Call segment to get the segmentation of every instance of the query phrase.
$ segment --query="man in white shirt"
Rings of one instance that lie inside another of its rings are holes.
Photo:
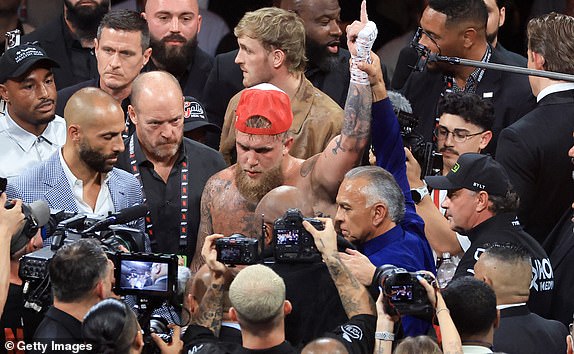
[[[11,198],[19,198],[26,202],[30,202],[41,199],[46,201],[50,208],[76,212],[103,215],[142,203],[141,187],[137,179],[129,173],[113,167],[120,152],[124,150],[122,135],[125,129],[124,114],[119,104],[112,96],[97,88],[88,87],[78,91],[69,100],[65,110],[67,133],[67,140],[63,147],[48,159],[8,182],[7,195]],[[143,217],[130,224],[144,232]]]
[[[42,48],[31,45],[20,45],[7,50],[0,60],[0,92],[2,100],[7,104],[4,116],[0,118],[0,172],[0,177],[13,177],[19,175],[25,169],[45,160],[64,144],[66,137],[65,121],[60,117],[55,115],[56,90],[52,68],[59,66],[56,62],[47,56]]]

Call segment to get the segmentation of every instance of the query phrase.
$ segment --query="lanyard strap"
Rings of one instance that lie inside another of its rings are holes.
[[[181,207],[180,222],[180,233],[179,242],[180,248],[185,248],[187,245],[187,221],[188,199],[188,182],[189,172],[187,160],[187,156],[184,156],[184,160],[181,167],[181,194],[180,203]],[[142,193],[144,204],[147,200],[146,195],[138,165],[136,160],[134,142],[134,136],[132,133],[129,143],[129,157],[131,169],[131,173],[139,180],[142,189]],[[145,218],[146,230],[151,239],[153,236],[153,224],[151,218],[151,213],[149,210]]]

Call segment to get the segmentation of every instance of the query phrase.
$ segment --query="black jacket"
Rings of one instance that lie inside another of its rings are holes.
[[[530,312],[526,305],[512,307],[500,310],[500,321],[499,326],[494,332],[494,350],[498,352],[503,352],[509,354],[537,354],[541,353],[550,354],[561,354],[566,353],[566,337],[568,332],[565,326],[560,322],[543,318],[536,314]]]
[[[520,196],[520,203],[518,216],[526,231],[541,243],[556,224],[565,210],[568,209],[574,199],[574,184],[572,180],[572,163],[567,153],[572,145],[572,133],[574,129],[574,90],[568,90],[547,95],[539,102],[538,106],[518,121],[505,129],[501,132],[496,153],[496,159],[505,167],[514,188]]]
[[[533,278],[530,291],[530,297],[528,304],[530,309],[541,316],[548,317],[554,284],[554,279],[553,270],[548,256],[540,244],[523,230],[514,213],[503,213],[494,216],[471,229],[467,234],[471,242],[470,248],[464,254],[456,270],[455,277],[474,275],[474,266],[476,262],[488,243],[497,242],[507,242],[522,246],[531,254]]]
[[[502,129],[512,124],[535,107],[535,99],[532,93],[527,76],[500,71],[487,69],[477,87],[476,94],[493,103],[495,114],[495,120],[493,126],[493,138],[485,151],[494,154],[496,148],[497,138]],[[426,141],[432,141],[432,136],[435,125],[438,102],[445,89],[445,78],[440,72],[412,72],[401,91],[410,102],[413,108],[413,113],[420,118],[416,130],[423,135]],[[489,62],[507,64],[495,49]]]

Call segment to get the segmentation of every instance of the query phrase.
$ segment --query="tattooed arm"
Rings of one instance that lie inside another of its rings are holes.
[[[212,218],[210,208],[212,204],[213,195],[214,175],[207,181],[202,194],[200,208],[200,223],[197,235],[195,251],[190,267],[191,271],[195,273],[205,262],[202,256],[202,249],[207,235],[213,234]]]
[[[194,319],[193,324],[208,328],[214,333],[216,337],[219,336],[219,332],[221,327],[223,312],[223,299],[225,283],[225,275],[227,271],[227,267],[223,264],[217,261],[217,254],[214,241],[224,236],[223,235],[215,234],[206,237],[201,253],[206,262],[211,274],[211,280],[207,290],[200,304],[198,314]]]
[[[349,318],[362,314],[376,315],[376,310],[375,305],[370,295],[367,290],[353,275],[345,266],[340,259],[337,249],[336,233],[331,218],[319,218],[325,225],[325,229],[321,231],[314,228],[311,224],[306,221],[303,222],[304,227],[312,234],[318,249],[321,253],[324,261],[327,266],[333,280],[337,289],[346,313]]]

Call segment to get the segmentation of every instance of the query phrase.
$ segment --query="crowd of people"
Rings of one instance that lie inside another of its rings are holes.
[[[341,27],[341,4],[336,0],[280,0],[245,13],[232,31],[239,49],[214,56],[215,42],[207,53],[198,44],[205,13],[197,0],[138,0],[139,11],[111,8],[109,0],[65,0],[60,16],[34,31],[28,27],[20,42],[6,48],[0,59],[0,336],[0,353],[378,353],[573,353],[574,278],[568,270],[574,255],[574,164],[574,84],[566,75],[549,77],[546,72],[574,75],[574,17],[554,11],[531,18],[526,29],[527,58],[504,48],[496,36],[505,19],[507,2],[491,0],[430,0],[411,5],[407,32],[414,36],[411,42],[398,40],[374,53],[378,25],[369,19],[366,0],[356,7],[360,17]],[[440,264],[452,254],[457,264],[452,278],[445,279]],[[455,57],[481,62],[480,66],[454,65],[443,57]],[[33,278],[21,263],[37,254]],[[525,67],[539,71],[527,77],[508,67]]]

